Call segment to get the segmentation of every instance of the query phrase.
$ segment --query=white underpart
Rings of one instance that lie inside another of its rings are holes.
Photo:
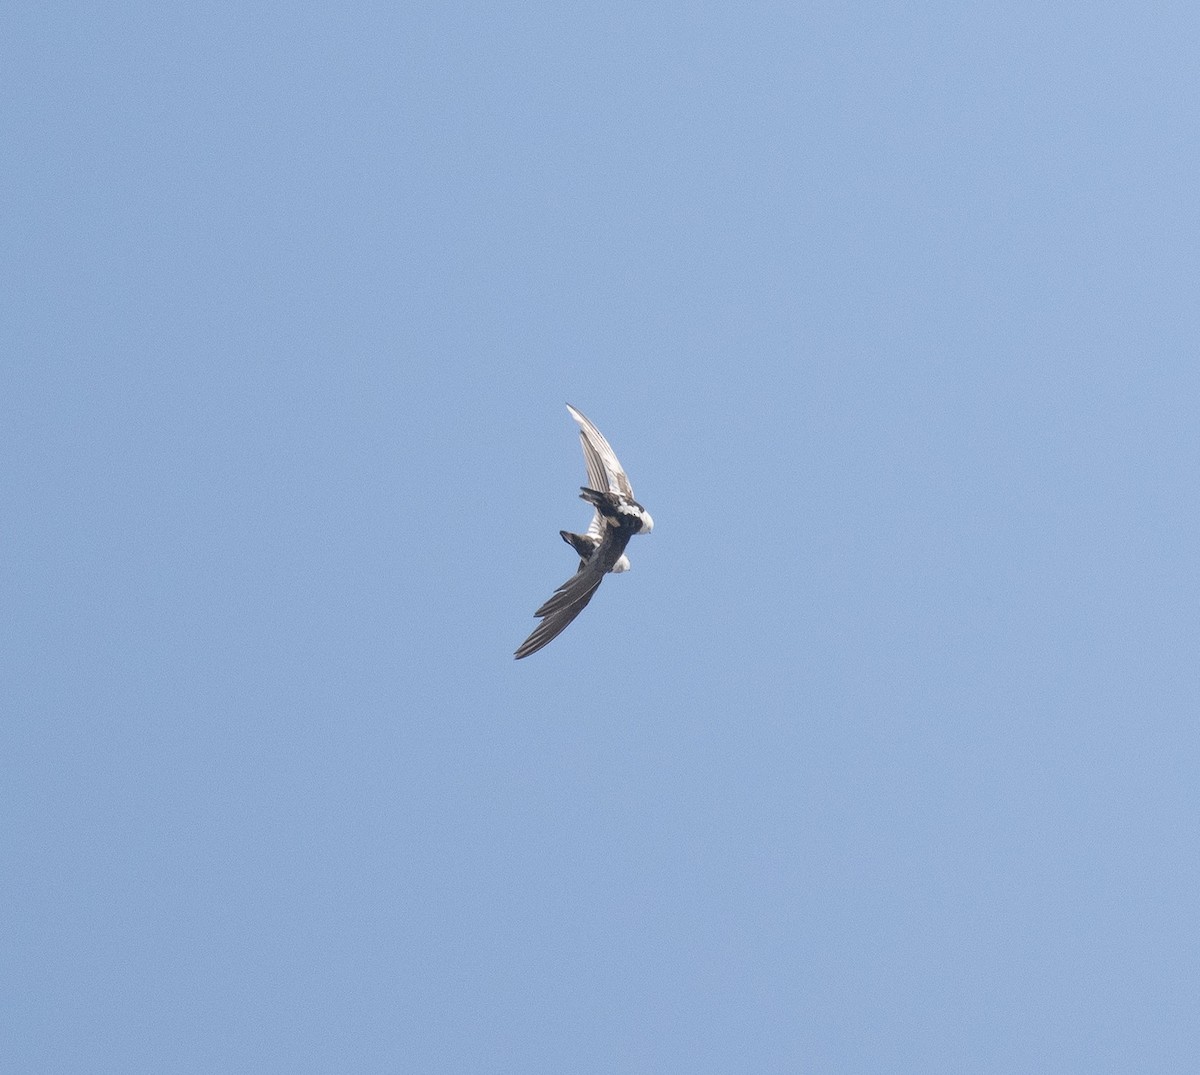
[[[610,570],[613,573],[622,573],[629,570],[631,565],[626,555],[622,554],[622,556],[618,559]]]

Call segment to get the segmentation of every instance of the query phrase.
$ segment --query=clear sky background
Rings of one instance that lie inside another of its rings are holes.
[[[1200,429],[1200,8],[1190,3],[793,3],[577,5],[501,4],[7,4],[0,19],[0,345],[2,1069],[15,1072],[1014,1073],[1190,1072],[1200,1056]],[[587,525],[582,458],[566,401],[588,413],[614,445],[657,526],[565,635],[525,662],[512,661],[538,606],[575,566],[556,531]]]

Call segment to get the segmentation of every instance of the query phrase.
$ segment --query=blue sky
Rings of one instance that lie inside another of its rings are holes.
[[[0,19],[4,151],[0,329],[3,931],[1,1067],[40,1072],[1179,1072],[1200,1054],[1199,664],[1200,148],[1195,5],[1017,3],[1000,4],[458,5],[10,5]],[[564,636],[527,661],[510,656],[574,561],[556,531],[586,525],[582,460],[565,401],[587,412],[613,443],[657,525]]]

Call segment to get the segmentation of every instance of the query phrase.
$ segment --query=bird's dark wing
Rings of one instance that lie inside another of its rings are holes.
[[[517,659],[521,659],[541,649],[560,634],[579,614],[587,605],[598,588],[605,572],[595,556],[589,561],[582,563],[578,572],[560,586],[554,593],[534,614],[543,620],[513,655]]]

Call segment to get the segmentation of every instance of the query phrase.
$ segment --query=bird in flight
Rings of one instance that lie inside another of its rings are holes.
[[[588,604],[606,573],[621,573],[631,567],[624,550],[633,535],[651,533],[653,518],[635,499],[627,475],[608,442],[586,416],[568,404],[567,408],[578,425],[589,485],[581,488],[580,497],[595,508],[593,517],[584,535],[560,530],[561,537],[581,557],[578,569],[534,614],[543,620],[514,654],[519,659],[538,651],[559,635]]]

